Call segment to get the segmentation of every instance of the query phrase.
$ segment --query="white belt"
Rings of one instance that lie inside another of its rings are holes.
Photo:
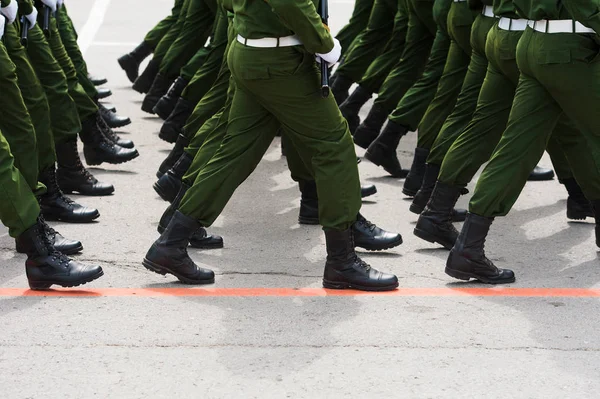
[[[525,19],[514,19],[503,17],[499,19],[498,27],[503,30],[510,31],[524,31],[527,26],[529,21]]]
[[[548,33],[596,33],[593,29],[586,27],[579,22],[572,20],[548,20],[532,21],[528,21],[528,26],[535,30],[539,32]]]
[[[493,10],[493,7],[489,5],[485,5],[482,10],[482,14],[485,16],[490,17],[495,17]]]
[[[453,0],[453,2],[466,2],[469,0]]]
[[[245,38],[238,34],[237,38],[238,42],[250,47],[267,48],[287,47],[291,46],[302,45],[302,43],[299,38],[295,35],[285,37],[273,38],[249,39]]]

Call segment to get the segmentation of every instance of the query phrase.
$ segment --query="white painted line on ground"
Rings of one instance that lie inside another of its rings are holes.
[[[96,0],[91,10],[87,20],[80,32],[78,40],[78,43],[82,53],[85,57],[85,53],[92,43],[96,35],[104,20],[105,15],[111,0]]]

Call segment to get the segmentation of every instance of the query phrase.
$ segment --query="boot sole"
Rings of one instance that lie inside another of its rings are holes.
[[[299,217],[298,219],[298,223],[304,225],[319,225],[319,219],[302,217]]]
[[[391,291],[399,287],[399,283],[392,284],[392,285],[376,287],[370,287],[362,286],[345,282],[335,282],[323,279],[323,287],[329,289],[334,289],[338,290],[347,289],[353,289],[357,290],[374,292]]]
[[[440,240],[434,235],[424,230],[423,230],[416,228],[413,230],[413,234],[418,237],[428,242],[438,244],[442,246],[447,250],[451,250],[454,244],[454,242],[452,245],[448,245]]]
[[[484,277],[478,276],[474,274],[454,270],[447,267],[445,269],[445,273],[450,276],[457,279],[467,281],[471,279],[471,278],[487,284],[503,284],[512,283],[516,281],[514,277],[510,279],[502,280],[496,280],[492,281]]]
[[[119,160],[109,159],[111,160],[99,160],[94,157],[90,159],[89,158],[85,156],[85,152],[84,151],[84,156],[87,164],[91,166],[95,166],[100,165],[103,163],[106,163],[115,165],[125,163],[130,161],[138,157],[140,153],[135,153],[134,156],[125,159]]]
[[[403,188],[402,191],[402,193],[409,197],[413,197],[417,194],[418,190],[413,190],[405,188]]]
[[[56,248],[55,249],[59,250],[62,254],[67,255],[74,255],[79,253],[83,251],[83,245],[80,244],[79,246],[68,250]],[[17,252],[23,254],[27,253],[19,248],[17,248]]]
[[[190,246],[191,248],[200,249],[208,249],[206,250],[213,249],[220,249],[224,247],[224,243],[222,242],[220,242],[212,244],[194,244],[190,242]]]
[[[372,246],[364,245],[366,246],[355,244],[355,248],[356,247],[369,251],[381,251],[393,248],[399,246],[403,243],[402,237],[400,237],[399,240],[392,242],[382,246]]]
[[[594,216],[587,213],[581,212],[567,212],[567,218],[571,220],[586,220],[587,217],[592,217]]]
[[[179,274],[179,273],[175,272],[170,269],[163,266],[150,261],[147,259],[145,257],[142,263],[145,268],[158,274],[162,275],[171,274],[177,278],[180,281],[187,284],[199,285],[204,284],[211,284],[215,282],[214,278],[207,280],[192,280]]]
[[[43,290],[47,290],[53,285],[58,285],[67,288],[80,286],[93,281],[103,276],[104,274],[103,270],[100,270],[99,273],[81,280],[68,283],[57,281],[45,281],[41,282],[35,281],[29,281],[29,285],[31,290],[37,290],[41,291]]]
[[[84,196],[106,196],[110,195],[114,193],[114,188],[111,190],[107,190],[102,192],[96,191],[84,191],[74,188],[64,188],[61,184],[60,186],[64,194],[76,194]]]

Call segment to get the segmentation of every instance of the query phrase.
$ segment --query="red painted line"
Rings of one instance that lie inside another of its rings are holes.
[[[462,296],[491,297],[578,297],[583,298],[600,297],[600,289],[574,288],[510,288],[506,287],[476,288],[449,288],[400,288],[393,291],[378,293],[349,290],[333,290],[317,288],[180,288],[109,288],[87,289],[60,289],[45,291],[34,291],[22,288],[0,288],[0,297],[142,297],[290,297],[367,296],[427,297],[457,297]]]

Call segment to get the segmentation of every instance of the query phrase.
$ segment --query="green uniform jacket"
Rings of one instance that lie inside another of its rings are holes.
[[[532,20],[544,20],[542,19],[557,20],[574,19],[588,27],[594,29],[595,33],[600,33],[600,0],[564,0],[560,1],[554,0],[513,0],[518,13],[524,18]]]
[[[232,0],[233,8],[235,15],[234,26],[237,33],[247,39],[273,38],[297,35],[309,53],[327,53],[332,50],[334,45],[332,36],[324,26],[316,10],[314,2],[309,0]]]
[[[504,17],[516,19],[522,18],[517,14],[513,0],[493,0],[493,6],[494,14],[500,17]]]

